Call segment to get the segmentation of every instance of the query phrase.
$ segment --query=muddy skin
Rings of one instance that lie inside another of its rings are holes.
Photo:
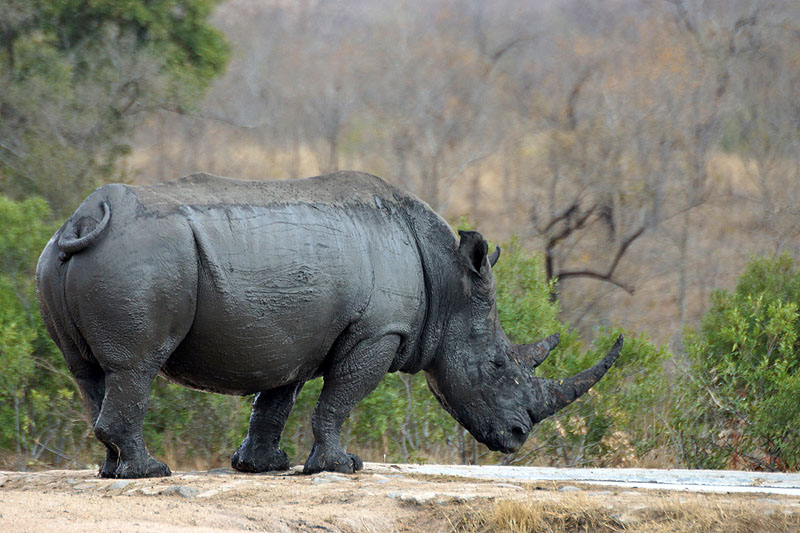
[[[281,432],[304,382],[322,375],[325,382],[311,421],[315,442],[303,470],[308,474],[327,470],[348,473],[362,469],[362,460],[342,450],[339,431],[350,410],[376,387],[386,372],[426,372],[429,386],[444,408],[478,439],[494,450],[514,451],[523,444],[533,425],[579,397],[603,376],[619,354],[622,339],[600,363],[572,378],[558,382],[534,377],[532,371],[558,343],[557,335],[529,345],[512,345],[498,323],[492,267],[498,258],[478,232],[455,232],[424,203],[376,177],[358,172],[341,172],[297,181],[249,182],[199,174],[152,186],[105,185],[92,193],[56,233],[41,254],[37,269],[37,289],[42,317],[81,390],[96,435],[108,451],[99,475],[114,478],[169,476],[170,468],[149,456],[141,431],[151,384],[157,373],[185,386],[223,394],[256,394],[248,433],[232,460],[233,467],[246,473],[288,469],[289,459],[279,446]]]

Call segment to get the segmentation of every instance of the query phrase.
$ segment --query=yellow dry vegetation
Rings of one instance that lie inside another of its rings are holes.
[[[554,499],[528,500],[506,500],[480,507],[469,508],[450,518],[452,531],[460,533],[481,533],[496,532],[519,533],[615,532],[680,533],[735,533],[800,531],[800,514],[784,508],[763,508],[757,501],[745,498],[733,500],[725,496],[707,495],[669,495],[663,494],[647,495],[640,501],[620,505],[612,494],[606,500],[599,497],[568,493]]]

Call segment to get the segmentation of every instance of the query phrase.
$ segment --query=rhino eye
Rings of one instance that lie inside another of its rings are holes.
[[[505,365],[505,360],[501,358],[497,358],[492,361],[492,363],[496,369],[497,368],[503,368]]]

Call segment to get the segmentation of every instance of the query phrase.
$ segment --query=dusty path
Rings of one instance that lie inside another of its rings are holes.
[[[172,531],[451,531],[453,518],[466,509],[501,500],[539,501],[579,496],[585,499],[596,499],[622,516],[631,509],[640,509],[661,500],[679,498],[695,501],[699,498],[714,498],[714,506],[756,507],[765,513],[800,514],[800,495],[779,493],[796,481],[800,490],[800,476],[771,478],[767,475],[738,476],[740,488],[749,482],[751,489],[776,489],[767,494],[702,495],[608,486],[623,475],[621,471],[545,469],[536,470],[483,467],[461,467],[367,464],[363,472],[350,476],[332,474],[298,475],[296,470],[282,474],[247,475],[225,469],[202,472],[177,472],[169,478],[122,481],[99,479],[94,471],[49,471],[34,473],[0,472],[0,531],[145,531],[149,533]],[[646,471],[627,471],[637,477],[632,483],[643,484]],[[612,471],[614,480],[595,478]],[[603,482],[606,486],[587,485],[591,482]]]

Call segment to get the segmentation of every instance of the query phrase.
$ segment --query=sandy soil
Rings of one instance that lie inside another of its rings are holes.
[[[448,531],[452,529],[450,521],[467,507],[484,506],[487,502],[515,499],[559,499],[579,493],[587,498],[597,499],[623,514],[665,498],[715,498],[716,505],[754,505],[765,512],[800,513],[800,497],[732,494],[720,496],[669,493],[551,482],[510,482],[499,480],[483,480],[401,473],[390,465],[367,464],[365,470],[350,476],[324,473],[313,476],[301,476],[296,469],[287,473],[252,475],[222,469],[205,472],[176,472],[169,478],[134,480],[100,480],[92,470],[69,471],[59,470],[32,473],[0,472],[0,531],[141,531],[151,533],[170,531],[216,532],[229,531],[343,531]]]

